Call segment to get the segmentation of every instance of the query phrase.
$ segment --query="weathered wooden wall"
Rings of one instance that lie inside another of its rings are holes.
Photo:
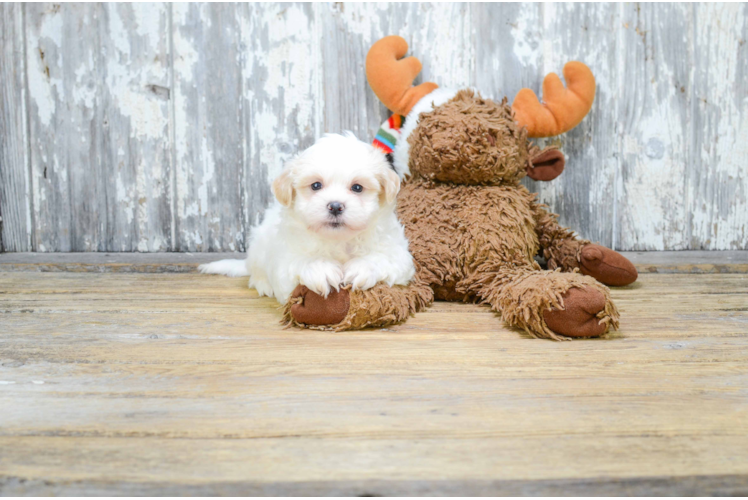
[[[538,91],[543,76],[575,58],[587,62],[598,78],[598,92],[592,112],[579,127],[559,138],[569,161],[564,175],[550,184],[527,183],[581,235],[622,250],[705,249],[747,249],[748,237],[748,4],[339,4],[0,4],[0,77],[2,81],[0,107],[0,251],[243,251],[250,226],[260,219],[271,198],[267,184],[288,157],[326,131],[353,130],[361,139],[370,139],[387,114],[366,84],[363,63],[369,44],[388,33],[404,35],[424,66],[421,77],[448,87],[472,85],[491,97],[512,96],[523,85]]]

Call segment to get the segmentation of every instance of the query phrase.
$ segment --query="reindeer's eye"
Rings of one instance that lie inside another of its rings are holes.
[[[315,190],[319,190],[322,188],[322,184],[319,182],[315,182],[311,185],[311,189],[317,191]]]
[[[363,190],[363,186],[362,186],[359,184],[354,184],[351,186],[351,190],[356,193],[361,193]]]

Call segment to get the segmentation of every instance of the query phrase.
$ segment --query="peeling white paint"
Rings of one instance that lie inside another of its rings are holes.
[[[686,143],[680,117],[672,113],[673,105],[665,98],[656,103],[651,103],[650,113],[638,123],[638,140],[635,154],[628,158],[630,168],[636,175],[628,181],[625,195],[631,201],[627,205],[626,216],[630,218],[630,224],[626,225],[628,232],[623,239],[623,244],[635,244],[648,249],[683,249],[685,245],[684,235],[686,227],[685,210],[685,166],[684,162]],[[646,154],[652,142],[661,144],[653,154]]]
[[[748,69],[748,56],[744,47],[747,33],[745,14],[745,4],[699,4],[698,9],[699,22],[695,33],[695,47],[707,68],[699,67],[697,77],[707,82],[708,91],[698,96],[698,110],[704,131],[700,135],[703,145],[696,153],[699,157],[699,165],[702,169],[709,168],[709,177],[694,179],[700,181],[691,183],[689,195],[694,202],[692,231],[705,249],[748,249],[748,142],[748,98],[745,91],[745,75],[740,80],[737,70],[741,63],[744,70]],[[742,86],[742,99],[739,91]]]
[[[109,22],[109,31],[108,35],[115,48],[119,51],[120,55],[124,60],[119,62],[126,63],[129,58],[130,49],[129,30],[125,27],[120,14],[120,9],[127,6],[114,4],[107,9]]]
[[[41,25],[38,32],[27,37],[27,51],[29,72],[28,77],[29,95],[36,105],[38,117],[43,125],[50,126],[51,119],[56,110],[56,97],[53,93],[57,95],[62,87],[62,82],[58,75],[57,68],[61,67],[61,60],[63,21],[62,14],[49,11],[45,13],[41,20]],[[56,54],[57,56],[54,62],[49,59]]]
[[[251,52],[243,72],[250,100],[261,101],[261,106],[255,105],[252,120],[253,137],[251,144],[270,180],[279,174],[284,164],[300,147],[295,142],[296,130],[287,130],[279,123],[279,114],[287,116],[295,112],[297,124],[313,124],[315,117],[314,107],[320,104],[314,95],[313,79],[309,76],[318,69],[312,67],[314,45],[311,39],[312,22],[300,6],[290,5],[279,14],[277,6],[262,7],[262,21],[271,37],[267,48]],[[253,68],[260,68],[268,74],[261,87],[257,88],[259,81],[254,78]],[[252,32],[246,27],[242,31],[243,42],[250,47]],[[283,92],[284,109],[278,108],[281,88]],[[278,147],[284,144],[290,146],[285,152]]]
[[[537,17],[534,15],[534,11],[530,9],[520,9],[520,13],[515,23],[511,24],[511,33],[514,41],[513,46],[513,53],[523,65],[535,65],[541,53],[543,48],[536,38],[539,38],[537,32],[540,28]]]
[[[201,143],[201,156],[204,160],[203,167],[203,175],[199,186],[197,195],[198,209],[198,214],[202,216],[207,216],[209,207],[208,192],[208,187],[214,179],[215,167],[214,153],[210,149],[207,141],[204,137]]]
[[[423,75],[424,81],[433,81],[445,88],[458,88],[472,85],[472,43],[470,34],[469,19],[468,13],[470,8],[470,4],[452,4],[440,6],[433,5],[422,15],[418,8],[418,4],[412,4],[413,10],[412,24],[408,24],[406,28],[414,30],[412,51],[417,54],[427,68]],[[448,43],[433,43],[437,39]],[[448,34],[448,38],[442,38],[443,34]],[[484,89],[488,91],[493,89]]]
[[[690,137],[690,110],[680,88],[690,85],[688,72],[693,58],[689,45],[680,44],[681,33],[672,31],[660,23],[653,23],[654,12],[658,7],[651,5],[632,6],[624,8],[622,50],[626,52],[621,83],[624,87],[619,93],[619,112],[627,116],[627,123],[621,123],[619,131],[623,150],[620,167],[622,180],[618,194],[619,234],[618,246],[625,249],[648,250],[678,250],[688,248],[688,211],[689,204],[687,192]],[[669,4],[661,15],[685,29],[691,21],[690,6],[682,4]]]
[[[587,127],[561,137],[567,158],[566,176],[540,188],[542,199],[562,208],[561,220],[582,220],[589,225],[571,223],[579,233],[606,234],[604,226],[614,225],[619,249],[748,248],[748,98],[746,94],[746,5],[515,5],[357,4],[308,6],[297,4],[207,5],[117,4],[97,6],[65,4],[27,8],[26,41],[32,173],[29,211],[36,223],[38,251],[99,248],[107,230],[115,234],[111,250],[161,251],[170,246],[171,194],[175,197],[176,239],[181,249],[234,249],[246,226],[258,221],[269,195],[268,183],[294,153],[326,130],[354,129],[361,138],[368,139],[384,117],[364,79],[364,59],[367,47],[382,35],[404,35],[425,67],[419,81],[431,80],[446,88],[474,85],[487,96],[499,91],[511,97],[523,85],[539,87],[543,77],[573,58],[587,62],[596,74],[598,89],[595,113],[584,122]],[[235,145],[220,142],[212,119],[223,112],[208,92],[217,80],[232,94],[224,125],[236,122]],[[239,178],[250,188],[232,214],[244,211],[242,219],[226,220],[227,206],[215,198]],[[113,217],[101,209],[89,214],[92,228],[75,227],[77,209],[105,206],[98,200],[79,200],[88,189],[100,196],[104,185]],[[99,47],[87,46],[66,23],[81,23],[85,30],[100,33]],[[226,69],[241,73],[236,80],[205,77],[218,58]],[[173,68],[169,67],[168,9],[173,10]],[[110,171],[86,171],[99,161],[114,161]],[[481,37],[491,35],[497,39],[489,45]],[[579,191],[578,179],[590,191]],[[239,157],[236,166],[224,161]],[[72,242],[71,228],[79,233]]]
[[[136,136],[143,140],[153,139],[158,140],[166,135],[168,123],[164,102],[148,91],[148,86],[162,82],[164,73],[161,62],[145,61],[134,61],[130,41],[129,32],[123,25],[119,10],[130,5],[110,4],[108,9],[112,32],[111,36],[112,42],[117,51],[115,57],[108,58],[106,72],[106,83],[109,93],[114,100],[119,113],[128,118]],[[151,12],[152,22],[139,24],[138,35],[157,40],[159,32],[158,12]],[[144,16],[144,6],[140,4],[132,4],[139,5],[137,12]],[[145,32],[146,28],[153,31]]]
[[[173,4],[174,29],[172,34],[173,38],[173,67],[175,86],[172,97],[174,101],[174,132],[176,156],[175,161],[175,167],[177,171],[175,191],[177,214],[177,219],[185,219],[198,216],[199,212],[199,205],[190,192],[190,183],[193,168],[189,151],[193,146],[190,142],[190,129],[197,125],[190,120],[188,107],[192,104],[183,97],[187,94],[180,91],[182,89],[186,90],[197,85],[193,82],[194,72],[199,60],[199,54],[191,41],[183,37],[182,32],[184,26],[188,24],[187,17],[191,8],[188,4]],[[194,234],[190,236],[190,241],[195,242]]]
[[[278,120],[276,114],[269,110],[257,113],[257,122],[265,124],[265,126],[256,131],[256,144],[261,147],[259,156],[261,164],[267,168],[268,176],[271,181],[282,171],[284,164],[292,156],[280,152],[274,143],[277,139],[277,135],[274,131],[278,129]]]
[[[132,223],[134,216],[134,207],[132,201],[132,192],[131,190],[134,186],[129,185],[124,182],[120,172],[116,177],[116,199],[121,211],[122,211],[126,218],[128,225]]]
[[[129,5],[133,10],[135,21],[135,28],[136,32],[139,36],[148,38],[152,40],[158,39],[153,37],[165,29],[163,16],[155,15],[154,9],[152,5],[147,3],[133,3]]]

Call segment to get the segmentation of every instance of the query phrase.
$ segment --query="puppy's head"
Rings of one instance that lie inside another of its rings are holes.
[[[400,180],[381,152],[372,146],[356,139],[351,133],[343,135],[328,134],[288,163],[281,174],[273,183],[273,192],[280,203],[291,209],[295,217],[304,223],[309,230],[331,239],[342,240],[350,239],[364,231],[385,211],[392,211],[400,185]]]

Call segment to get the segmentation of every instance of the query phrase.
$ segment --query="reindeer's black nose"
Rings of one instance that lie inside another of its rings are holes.
[[[344,210],[345,206],[342,203],[335,201],[328,203],[327,207],[329,212],[333,215],[336,216],[341,215]]]

